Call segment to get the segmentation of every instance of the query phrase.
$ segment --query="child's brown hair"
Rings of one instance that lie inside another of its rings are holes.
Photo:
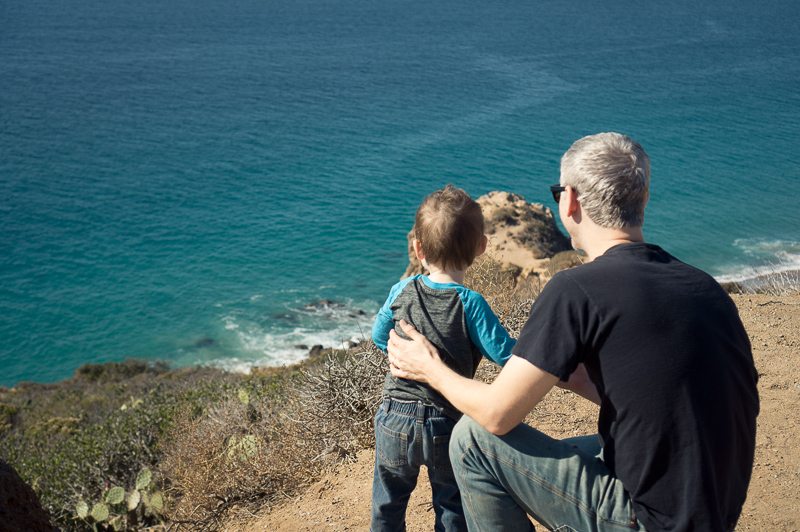
[[[445,269],[466,269],[480,253],[484,234],[484,221],[480,205],[463,190],[448,184],[445,188],[432,193],[424,199],[416,213],[414,229],[414,236],[418,241],[427,262]]]

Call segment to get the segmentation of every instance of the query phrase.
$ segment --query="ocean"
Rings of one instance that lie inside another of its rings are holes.
[[[0,11],[0,386],[24,381],[53,382],[69,377],[80,364],[143,358],[167,360],[176,366],[202,364],[238,371],[301,360],[311,345],[337,346],[369,335],[372,318],[407,265],[406,237],[419,201],[451,181],[476,197],[493,190],[513,192],[555,208],[547,186],[559,181],[559,158],[575,139],[600,131],[619,131],[640,142],[652,159],[651,198],[645,218],[645,237],[723,281],[750,277],[757,271],[800,268],[800,4],[792,0],[674,0],[670,2],[509,0],[500,1],[242,0],[99,1],[3,0]]]

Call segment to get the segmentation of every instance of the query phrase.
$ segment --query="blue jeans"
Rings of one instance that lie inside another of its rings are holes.
[[[460,495],[451,467],[448,450],[451,434],[456,422],[443,414],[437,409],[419,402],[406,402],[385,398],[375,417],[376,448],[370,532],[400,532],[405,530],[405,514],[409,498],[416,485],[421,465],[427,466],[431,486],[435,521],[434,530],[440,532],[467,531]]]
[[[450,451],[457,481],[461,489],[465,513],[470,532],[517,532],[534,530],[528,514],[549,529],[561,532],[600,532],[645,531],[644,527],[636,519],[629,495],[617,478],[613,476],[603,461],[601,448],[597,436],[555,440],[522,423],[504,436],[495,436],[465,415],[454,430]]]

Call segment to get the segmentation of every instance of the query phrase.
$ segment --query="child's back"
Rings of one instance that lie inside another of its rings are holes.
[[[394,328],[401,337],[407,338],[396,325],[401,319],[411,324],[435,345],[443,361],[456,372],[464,376],[473,377],[483,355],[502,366],[510,356],[510,351],[514,343],[481,295],[456,283],[435,283],[422,274],[406,279],[394,286],[373,327],[373,339],[378,346],[385,350],[390,330]],[[441,394],[426,384],[395,377],[388,372],[383,390],[383,396],[404,400],[419,400],[434,405],[447,415],[457,420],[461,415]]]
[[[373,326],[373,340],[385,352],[390,332],[401,319],[412,324],[436,346],[443,361],[461,375],[473,377],[482,355],[502,365],[509,357],[514,343],[481,295],[462,286],[465,270],[485,249],[487,240],[483,233],[483,219],[480,206],[463,191],[449,186],[433,193],[424,200],[417,212],[413,245],[418,258],[430,272],[429,276],[418,275],[404,280],[393,287]],[[440,394],[426,384],[395,377],[388,371],[383,391],[384,400],[375,418],[376,458],[373,491],[371,532],[405,530],[405,513],[408,499],[415,486],[420,467],[426,465],[431,482],[437,531],[467,531],[460,496],[450,464],[448,446],[453,427],[461,414]],[[398,326],[397,333],[405,337]]]

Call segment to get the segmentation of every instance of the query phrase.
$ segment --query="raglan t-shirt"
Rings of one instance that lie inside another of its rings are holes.
[[[412,325],[436,347],[443,362],[459,374],[470,378],[474,376],[482,356],[502,366],[510,357],[515,340],[511,338],[485,300],[480,294],[455,283],[435,283],[422,274],[405,279],[392,287],[388,298],[379,312],[372,329],[373,340],[378,347],[386,351],[390,330],[395,329],[402,338],[408,339],[397,324],[403,319]],[[421,401],[434,406],[453,419],[460,419],[461,413],[438,392],[426,384],[396,377],[387,372],[382,395],[401,400]]]
[[[602,398],[598,426],[605,462],[631,495],[636,516],[649,532],[726,531],[736,522],[745,499],[752,468],[759,401],[750,343],[732,300],[712,277],[676,259],[658,246],[642,243],[615,246],[592,262],[554,275],[536,300],[513,353],[565,381],[582,362]]]

